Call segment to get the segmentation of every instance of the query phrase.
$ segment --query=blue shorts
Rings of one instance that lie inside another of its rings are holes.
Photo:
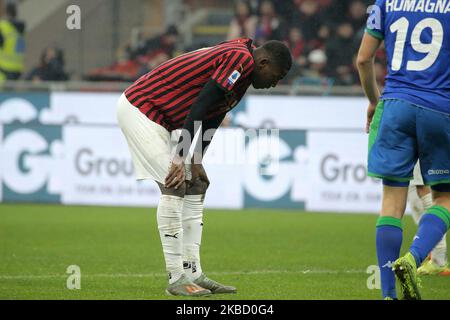
[[[413,168],[419,158],[424,184],[437,187],[442,187],[446,190],[450,181],[450,115],[444,114],[411,104],[403,100],[393,99],[379,101],[370,127],[368,161],[368,175],[374,177],[400,182],[409,182],[413,177]]]

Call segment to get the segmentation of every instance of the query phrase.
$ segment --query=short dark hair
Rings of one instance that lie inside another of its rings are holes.
[[[166,35],[174,35],[178,36],[179,34],[177,27],[175,25],[171,25],[167,27],[166,31]]]
[[[263,44],[262,47],[270,56],[273,61],[279,66],[285,70],[290,70],[292,63],[292,57],[289,49],[283,42],[275,40],[270,40]]]

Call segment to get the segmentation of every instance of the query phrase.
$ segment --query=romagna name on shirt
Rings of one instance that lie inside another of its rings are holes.
[[[387,0],[385,5],[387,14],[389,12],[405,11],[403,12],[417,12],[436,13],[440,13],[445,14],[450,12],[450,0],[434,0],[436,1],[430,0]]]

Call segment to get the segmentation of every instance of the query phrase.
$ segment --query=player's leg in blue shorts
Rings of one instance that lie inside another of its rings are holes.
[[[442,199],[449,199],[450,183],[450,155],[450,119],[447,115],[410,104],[405,101],[393,99],[380,102],[372,121],[369,142],[369,152],[368,171],[370,176],[383,178],[384,190],[382,212],[377,224],[377,253],[381,274],[383,297],[396,297],[395,286],[395,279],[390,267],[394,267],[397,277],[407,279],[402,282],[402,290],[406,298],[420,299],[416,278],[416,269],[449,228],[450,224],[450,215],[446,209],[447,205],[436,205],[436,198],[434,205],[424,215],[409,253],[403,257],[397,260],[402,242],[401,218],[405,210],[406,196],[406,187],[413,176],[413,168],[417,158],[420,158],[425,184],[431,185],[435,196],[444,195]]]
[[[425,109],[419,109],[417,116],[417,132],[419,151],[419,156],[425,160],[424,171],[420,176],[425,176],[428,185],[432,185],[433,191],[435,197],[443,192],[450,192],[450,178],[449,174],[450,162],[450,116],[448,115]],[[432,258],[420,267],[422,268],[417,271],[423,274],[431,274],[450,275],[450,269],[446,268],[447,262],[447,254],[446,237],[444,236],[430,253]],[[431,200],[430,206],[427,206],[423,212],[419,213],[421,216],[424,212],[428,212],[433,204]],[[420,249],[413,249],[420,258]]]
[[[431,186],[433,193],[433,206],[424,213],[420,221],[417,233],[409,250],[408,254],[398,260],[394,265],[406,269],[412,265],[412,269],[421,265],[423,261],[429,253],[442,238],[450,227],[450,215],[449,211],[450,205],[450,115],[423,108],[418,108],[416,116],[417,121],[416,130],[418,145],[418,151],[424,184]],[[400,271],[400,276],[406,275],[405,273]],[[408,263],[408,256],[410,261],[413,263]]]
[[[397,298],[395,283],[395,276],[392,270],[392,263],[398,259],[402,242],[402,228],[401,219],[405,211],[408,181],[413,178],[413,171],[418,155],[418,151],[416,139],[416,107],[401,100],[384,100],[379,103],[371,123],[369,139],[368,166],[368,175],[383,179],[383,201],[381,213],[377,222],[376,235],[376,245],[378,262],[380,270],[382,292],[383,298]]]

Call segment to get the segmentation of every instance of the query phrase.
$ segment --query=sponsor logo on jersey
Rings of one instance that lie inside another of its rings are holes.
[[[428,175],[434,175],[449,174],[450,172],[450,170],[446,169],[432,169],[428,170]]]
[[[239,78],[241,75],[241,74],[238,70],[234,70],[236,71],[233,71],[231,75],[228,78],[228,83],[231,85],[235,83]]]

